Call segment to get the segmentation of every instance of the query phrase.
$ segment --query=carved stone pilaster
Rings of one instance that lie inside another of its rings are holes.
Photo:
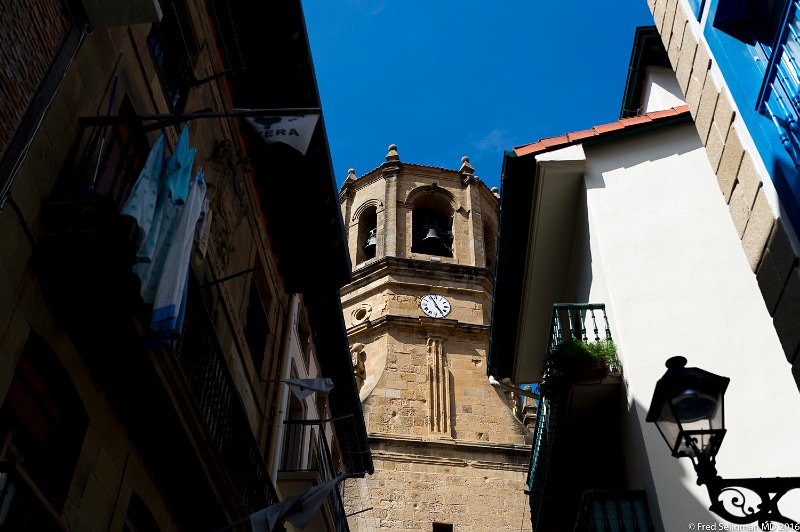
[[[427,341],[428,349],[429,413],[429,427],[432,434],[450,435],[451,431],[450,422],[451,401],[450,396],[450,373],[444,347],[444,339],[430,336]]]

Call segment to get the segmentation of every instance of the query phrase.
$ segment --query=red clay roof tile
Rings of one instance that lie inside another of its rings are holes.
[[[583,130],[575,132],[568,133],[567,136],[570,142],[573,142],[585,138],[590,137],[595,135],[595,131],[592,129],[586,129],[588,130]]]
[[[599,134],[601,134],[622,129],[626,126],[618,121],[606,124],[595,126],[592,128]]]
[[[539,141],[546,147],[562,144],[570,140],[564,135],[554,137],[546,138]]]
[[[623,119],[611,123],[596,126],[591,129],[578,131],[559,136],[542,139],[536,142],[515,147],[513,151],[517,157],[545,151],[553,148],[564,147],[590,137],[598,136],[641,124],[665,118],[689,113],[688,104],[666,110],[657,111],[634,117]]]
[[[626,126],[628,126],[652,121],[650,117],[646,115],[640,115],[638,116],[630,117],[621,119],[620,122]]]

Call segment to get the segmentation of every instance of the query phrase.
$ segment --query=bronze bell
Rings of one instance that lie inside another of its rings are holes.
[[[423,242],[427,244],[441,244],[442,240],[436,227],[432,226],[428,229],[426,236],[423,238]]]
[[[377,227],[370,230],[367,241],[363,249],[365,254],[369,259],[375,256],[376,247],[377,241]]]

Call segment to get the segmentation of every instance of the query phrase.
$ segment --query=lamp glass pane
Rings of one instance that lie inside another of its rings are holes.
[[[661,413],[655,422],[657,427],[667,443],[671,451],[674,451],[679,441],[678,441],[681,429],[674,416],[669,402],[665,402],[662,407]]]
[[[685,437],[690,436],[701,454],[715,453],[716,449],[712,444],[712,440],[717,432],[722,428],[722,397],[720,392],[714,395],[692,389],[686,389],[672,398],[671,403],[681,429],[680,442],[675,455],[694,457],[696,453],[692,446],[686,444]]]

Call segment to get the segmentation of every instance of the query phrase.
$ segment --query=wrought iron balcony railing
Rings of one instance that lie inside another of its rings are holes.
[[[588,331],[588,327],[590,323],[593,341],[600,341],[601,326],[604,334],[604,338],[608,340],[612,339],[604,304],[554,304],[548,344],[548,353],[552,353],[562,342],[569,338],[574,338],[589,342]]]
[[[548,357],[555,355],[558,348],[568,339],[576,339],[585,342],[593,341],[598,342],[602,340],[611,341],[612,338],[604,304],[554,304],[547,350]],[[530,501],[532,523],[536,526],[540,512],[550,459],[551,449],[559,416],[559,405],[558,397],[549,397],[543,392],[539,402],[527,482]],[[608,370],[615,371],[620,369],[612,365]]]
[[[330,494],[327,499],[326,503],[331,515],[334,527],[336,532],[349,532],[349,529],[339,487],[337,486]],[[323,482],[332,478],[336,475],[333,466],[330,450],[323,430],[319,430],[319,434],[317,451],[319,454],[321,481]]]
[[[288,472],[296,472],[305,471],[317,473],[317,482],[323,483],[333,478],[338,474],[335,470],[329,446],[325,434],[324,426],[319,426],[316,431],[302,420],[286,420],[286,435],[281,466],[281,471]],[[335,532],[349,532],[349,529],[340,492],[338,485],[326,499],[326,505],[329,511]],[[303,435],[307,431],[316,434],[307,468],[303,468],[303,454],[302,444],[304,440]]]
[[[538,410],[532,446],[530,466],[527,481],[532,523],[537,523],[540,511],[550,453],[556,426],[557,417],[556,412],[557,405],[546,398],[541,398]]]
[[[190,284],[183,335],[175,352],[182,371],[207,428],[245,510],[253,512],[278,501],[277,496],[259,447],[251,431],[248,419],[218,342],[202,291],[192,277]]]
[[[766,73],[756,103],[756,109],[770,119],[775,126],[782,145],[790,157],[796,169],[800,172],[800,66],[797,61],[800,56],[800,20],[798,16],[800,5],[797,0],[792,0],[788,4],[781,26],[772,46],[761,45],[754,52],[759,60],[766,54]]]
[[[580,513],[575,527],[575,532],[654,532],[654,527],[650,515],[645,491],[607,490],[587,490],[583,496]]]

